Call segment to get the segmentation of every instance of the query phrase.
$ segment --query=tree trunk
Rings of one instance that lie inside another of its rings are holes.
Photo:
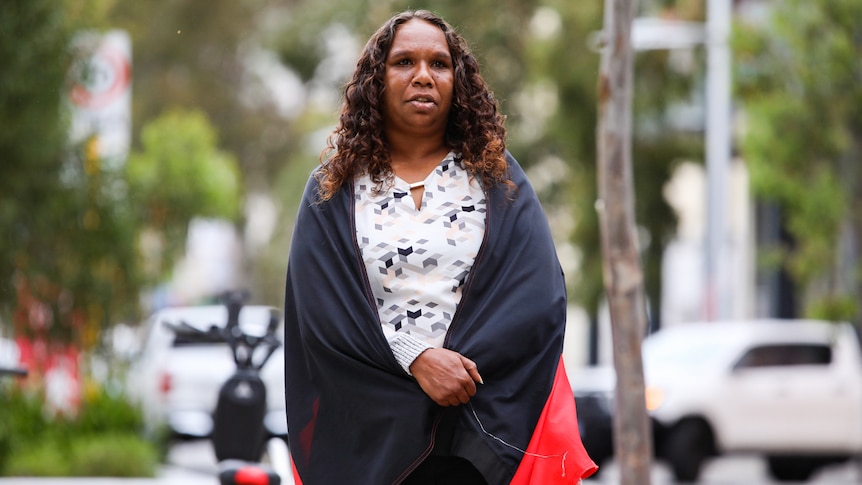
[[[605,0],[603,43],[598,89],[599,115],[597,135],[599,199],[597,203],[602,241],[604,283],[611,316],[615,366],[617,378],[614,423],[615,456],[620,468],[620,485],[649,484],[652,456],[652,437],[645,405],[643,370],[640,345],[646,329],[643,276],[637,244],[631,159],[631,109],[633,66],[633,52],[631,44],[631,28],[636,5],[635,0]]]
[[[849,283],[847,295],[857,303],[854,313],[848,320],[856,322],[857,328],[862,329],[862,210],[862,183],[860,179],[862,171],[859,166],[859,160],[862,160],[862,126],[856,126],[850,153],[847,158],[849,162],[845,170],[848,195],[851,208],[847,217],[848,233],[849,242],[844,263],[844,276]]]

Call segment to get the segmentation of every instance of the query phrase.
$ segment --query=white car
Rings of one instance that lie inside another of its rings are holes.
[[[0,378],[7,376],[21,376],[26,374],[26,369],[21,366],[20,361],[20,353],[17,345],[15,341],[7,338],[0,337]]]
[[[213,415],[221,385],[237,370],[233,354],[227,343],[196,341],[174,333],[169,326],[184,323],[205,331],[213,325],[224,327],[228,318],[227,308],[221,305],[166,308],[152,315],[143,326],[144,335],[142,348],[130,366],[127,382],[130,396],[141,404],[148,424],[154,428],[166,425],[174,435],[186,438],[202,438],[210,436],[213,426]],[[279,346],[261,370],[261,377],[267,387],[267,408],[266,427],[271,435],[284,437],[287,433],[284,392],[283,349]],[[243,306],[239,315],[239,326],[251,335],[263,335],[273,309],[267,306]],[[278,326],[278,340],[283,339],[283,321]]]
[[[862,354],[857,333],[849,324],[802,320],[762,320],[758,321],[693,323],[664,328],[644,340],[642,348],[646,389],[645,403],[653,423],[654,449],[657,457],[667,461],[677,480],[696,482],[703,462],[711,456],[733,453],[755,453],[766,457],[769,471],[773,478],[783,481],[805,481],[822,465],[862,455]],[[613,383],[606,380],[596,390],[613,388]],[[576,395],[588,392],[581,388]]]

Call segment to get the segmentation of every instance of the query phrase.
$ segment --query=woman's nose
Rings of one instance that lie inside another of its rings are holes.
[[[421,62],[417,64],[417,69],[413,81],[416,84],[425,84],[429,85],[433,83],[433,78],[430,67],[427,63]]]

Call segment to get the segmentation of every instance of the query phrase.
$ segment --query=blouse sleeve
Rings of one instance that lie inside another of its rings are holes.
[[[402,332],[398,332],[383,324],[382,328],[385,336],[397,361],[407,374],[412,376],[409,367],[421,353],[433,346],[409,334]]]

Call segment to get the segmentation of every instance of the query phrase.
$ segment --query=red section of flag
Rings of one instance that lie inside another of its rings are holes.
[[[303,483],[295,466],[292,460],[291,461],[291,466],[295,485],[303,485]]]
[[[561,357],[552,389],[535,429],[525,454],[510,485],[553,485],[576,484],[580,480],[594,474],[598,467],[584,449],[579,433],[575,401],[565,369],[564,364]]]

